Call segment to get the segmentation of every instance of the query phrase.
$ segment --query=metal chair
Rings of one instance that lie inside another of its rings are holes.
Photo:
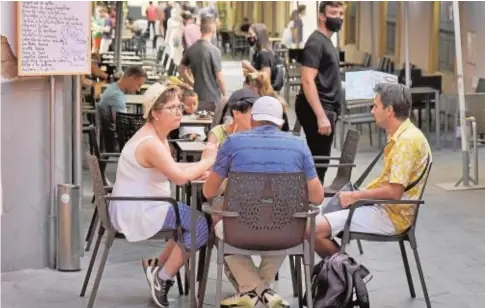
[[[105,174],[105,169],[108,163],[112,163],[116,164],[118,161],[117,159],[119,157],[120,153],[101,153],[96,139],[96,128],[92,125],[88,126],[90,127],[83,128],[83,133],[89,134],[88,135],[90,147],[90,153],[95,156],[98,160],[100,168],[101,176],[105,190],[108,192],[111,192],[112,187],[108,185],[107,180]],[[97,208],[95,206],[89,227],[87,232],[85,241],[87,242],[86,244],[85,251],[89,251],[94,237],[94,232],[99,220]],[[93,194],[92,203],[95,203],[95,196]],[[116,158],[114,160],[110,158]]]
[[[318,208],[309,205],[305,173],[256,173],[230,172],[228,179],[228,184],[224,200],[223,210],[220,211],[207,206],[202,207],[204,212],[223,216],[223,240],[218,241],[217,263],[216,302],[216,307],[220,307],[222,283],[222,271],[224,256],[230,254],[234,255],[293,256],[299,261],[302,257],[305,269],[305,283],[307,288],[311,288],[311,274],[314,258],[314,239],[315,217],[319,212]],[[305,237],[305,227],[309,218],[312,236],[309,241]],[[310,292],[307,296],[308,307],[313,307]],[[301,267],[297,266],[297,279],[301,277]],[[301,291],[301,281],[297,281],[299,291]]]
[[[352,171],[355,166],[355,158],[357,153],[359,140],[361,133],[355,130],[349,129],[347,132],[341,151],[341,157],[313,156],[315,163],[315,167],[338,167],[337,174],[330,186],[325,187],[325,197],[331,197],[341,190],[344,185],[350,182]],[[332,160],[338,160],[338,163],[328,163]],[[323,160],[322,163],[317,162]]]
[[[346,245],[352,240],[361,240],[377,242],[398,242],[400,248],[411,297],[414,298],[416,297],[412,278],[406,252],[404,242],[409,242],[413,251],[420,280],[427,308],[431,308],[431,305],[420,260],[417,248],[417,242],[415,233],[418,214],[420,205],[425,203],[422,199],[426,186],[432,164],[433,163],[429,162],[425,173],[421,181],[424,181],[424,183],[418,200],[359,200],[350,207],[349,215],[346,222],[344,230],[341,236],[341,252],[345,252]],[[356,209],[361,206],[365,206],[370,204],[374,205],[377,204],[394,206],[415,204],[416,208],[411,226],[406,231],[401,234],[392,236],[354,232],[350,232],[350,226],[353,215]]]
[[[139,200],[169,202],[175,211],[176,219],[176,226],[175,230],[162,230],[155,235],[149,240],[173,238],[177,243],[183,245],[180,241],[183,239],[178,204],[176,200],[172,198],[162,197],[107,197],[99,162],[96,156],[86,152],[89,169],[92,176],[93,188],[95,196],[95,203],[101,223],[98,235],[81,290],[80,296],[84,297],[90,278],[96,258],[98,250],[101,244],[101,241],[106,232],[105,248],[99,265],[94,283],[87,306],[89,308],[93,307],[99,286],[110,249],[114,241],[117,232],[113,227],[109,218],[108,201],[112,200],[129,201],[141,201]],[[176,274],[177,282],[179,289],[179,293],[183,295],[183,288],[181,278],[179,273]],[[188,272],[188,261],[185,264],[185,271]]]

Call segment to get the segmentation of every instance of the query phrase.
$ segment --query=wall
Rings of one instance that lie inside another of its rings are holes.
[[[476,78],[485,78],[485,21],[484,17],[485,11],[485,2],[474,2],[468,1],[461,3],[462,12],[461,13],[461,28],[462,36],[463,56],[464,60],[463,62],[465,81],[465,89],[470,90],[476,86]],[[467,36],[467,31],[476,32],[475,51],[475,63],[469,63],[469,59],[468,55]]]
[[[1,125],[1,163],[2,169],[1,178],[3,186],[3,213],[1,219],[1,272],[13,271],[28,268],[41,268],[48,265],[48,234],[49,196],[51,189],[48,182],[49,162],[49,127],[48,106],[50,87],[47,77],[38,80],[5,82],[1,84],[0,96],[2,109],[0,121]],[[57,182],[70,182],[72,165],[70,156],[72,127],[70,78],[56,77],[55,119],[56,123],[56,172]]]
[[[485,77],[485,58],[482,56],[485,52],[485,21],[483,17],[485,12],[485,2],[480,2],[462,1],[460,5],[464,75],[465,90],[470,92],[475,82],[474,77]],[[433,2],[427,1],[408,1],[409,9],[409,40],[410,62],[425,70],[429,73],[437,73],[428,71],[430,58],[430,39],[432,11]],[[368,1],[362,1],[358,3],[360,10],[360,17],[358,23],[360,29],[357,45],[349,45],[344,47],[348,53],[347,57],[348,61],[361,62],[363,52],[372,52],[371,39],[371,10],[372,4]],[[475,46],[476,64],[468,64],[467,37],[467,31],[474,31],[477,33]],[[447,93],[451,93],[456,92],[456,74],[453,72],[437,72],[443,75],[443,90]],[[380,20],[379,3],[374,3],[374,19],[376,23],[376,52],[379,47],[379,28]],[[403,24],[401,28],[401,43],[400,58],[396,63],[396,67],[400,67],[404,61],[405,46],[404,45],[404,15],[402,16]]]

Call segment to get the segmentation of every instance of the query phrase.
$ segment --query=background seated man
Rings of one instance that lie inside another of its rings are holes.
[[[125,94],[136,93],[145,82],[146,74],[141,66],[132,66],[127,69],[118,81],[110,84],[103,93],[99,104],[100,112],[100,119],[106,152],[119,152],[118,145],[116,138],[116,112],[126,112],[126,99]]]
[[[425,136],[409,119],[411,108],[411,95],[408,88],[400,84],[380,84],[375,87],[376,96],[372,112],[378,125],[386,131],[389,140],[384,151],[384,168],[380,176],[369,184],[366,190],[347,192],[340,192],[338,196],[343,207],[348,207],[357,201],[363,199],[389,199],[393,200],[406,199],[417,200],[424,185],[422,180],[405,193],[405,187],[417,180],[426,168],[428,158],[431,154],[431,149]],[[351,232],[369,233],[387,235],[401,234],[410,226],[415,210],[414,205],[376,205],[360,207],[355,210],[350,227]],[[340,248],[329,238],[342,232],[349,213],[348,208],[316,217],[316,252],[322,257],[328,256],[338,252]]]
[[[205,197],[210,199],[216,196],[222,183],[228,176],[229,172],[305,172],[307,176],[309,200],[315,204],[320,204],[323,200],[323,188],[317,176],[312,156],[305,142],[290,134],[285,133],[280,130],[283,123],[283,105],[275,98],[266,96],[260,98],[255,101],[251,111],[252,119],[252,129],[229,136],[220,148],[215,164],[204,185],[203,190]],[[268,307],[289,307],[288,303],[272,290],[269,286],[284,260],[284,256],[264,257],[258,269],[250,256],[225,256],[225,261],[239,286],[239,293],[222,301],[221,305],[228,307],[253,307],[260,301]],[[220,240],[223,236],[222,225],[222,220],[216,224],[216,235]]]

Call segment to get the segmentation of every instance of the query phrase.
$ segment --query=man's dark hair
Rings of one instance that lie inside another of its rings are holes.
[[[211,15],[204,15],[206,16],[202,17],[200,27],[201,33],[205,34],[209,33],[213,31],[213,27],[216,21],[216,20],[215,16]]]
[[[396,118],[400,120],[404,120],[408,119],[410,114],[412,102],[412,98],[411,94],[409,90],[405,85],[399,84],[393,84],[381,83],[376,85],[374,89],[375,93],[379,95],[384,108],[392,106]]]
[[[189,20],[193,19],[192,15],[190,11],[184,11],[182,14],[182,19],[186,21]]]
[[[306,11],[306,5],[300,4],[302,5],[298,5],[297,10],[297,12],[301,14],[302,13]]]
[[[133,77],[138,78],[142,77],[146,78],[146,73],[142,66],[131,66],[127,68],[128,69],[124,72],[123,76],[129,77]]]
[[[228,108],[231,116],[234,116],[234,111],[238,111],[242,113],[247,113],[250,108],[251,108],[253,104],[250,102],[246,100],[236,100],[234,101],[229,101],[228,104]]]
[[[149,1],[149,5],[152,5],[154,3],[151,1]]]
[[[319,13],[325,13],[326,7],[340,7],[344,5],[344,2],[340,1],[321,1],[319,5]]]

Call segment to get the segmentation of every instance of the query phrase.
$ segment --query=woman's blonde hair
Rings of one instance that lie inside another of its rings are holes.
[[[257,88],[261,96],[268,96],[273,97],[279,100],[282,104],[285,112],[287,112],[288,106],[285,100],[272,88],[270,79],[265,72],[259,71],[261,72],[257,72],[249,73],[246,77],[246,84],[252,87]]]

